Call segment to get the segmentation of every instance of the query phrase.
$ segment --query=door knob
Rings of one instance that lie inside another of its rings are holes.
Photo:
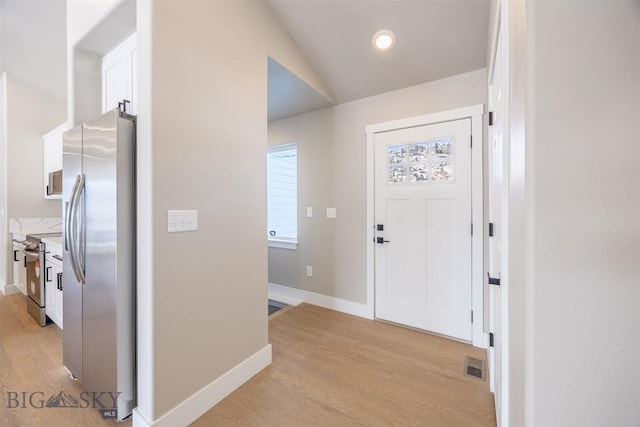
[[[384,238],[382,237],[377,237],[376,239],[376,243],[378,244],[382,244],[390,242],[388,240],[384,240]]]
[[[489,273],[487,273],[488,280],[488,284],[491,285],[495,285],[500,286],[500,278],[494,278],[490,277]]]

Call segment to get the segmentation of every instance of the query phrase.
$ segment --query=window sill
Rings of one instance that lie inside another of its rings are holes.
[[[295,250],[297,249],[298,241],[288,240],[273,239],[269,238],[268,241],[268,247],[273,248],[287,249],[291,250]]]

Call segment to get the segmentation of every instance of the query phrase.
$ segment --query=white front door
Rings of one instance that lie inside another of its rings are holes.
[[[375,184],[375,314],[378,318],[438,333],[468,341],[472,338],[471,312],[472,298],[471,263],[472,238],[471,233],[472,212],[471,205],[471,119],[453,121],[377,133],[374,142]]]

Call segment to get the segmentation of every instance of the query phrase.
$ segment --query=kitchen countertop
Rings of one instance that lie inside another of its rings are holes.
[[[61,258],[63,257],[63,248],[62,237],[58,236],[53,237],[43,237],[41,241],[45,244],[47,253]]]
[[[42,238],[41,241],[45,243],[47,245],[53,245],[62,246],[62,238],[61,236],[58,236],[54,237],[50,237]]]
[[[10,218],[10,233],[23,236],[30,234],[55,233],[62,231],[62,220],[59,216],[54,218]]]

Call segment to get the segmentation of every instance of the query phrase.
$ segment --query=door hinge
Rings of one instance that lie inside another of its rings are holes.
[[[473,135],[470,135],[470,146],[472,149],[473,145]]]
[[[490,277],[489,273],[487,273],[488,280],[488,284],[491,285],[495,285],[500,286],[500,278],[494,278]]]
[[[491,126],[492,126],[494,121],[494,117],[493,112],[490,111],[489,113],[488,120],[488,125]]]
[[[494,235],[494,225],[493,223],[489,223],[489,237],[493,237]]]
[[[471,323],[475,322],[474,321],[474,313],[472,309],[471,314]]]
[[[474,226],[473,228],[473,223],[471,223],[471,234],[473,237]]]
[[[493,333],[489,333],[489,345],[490,347],[494,347],[494,335]]]

